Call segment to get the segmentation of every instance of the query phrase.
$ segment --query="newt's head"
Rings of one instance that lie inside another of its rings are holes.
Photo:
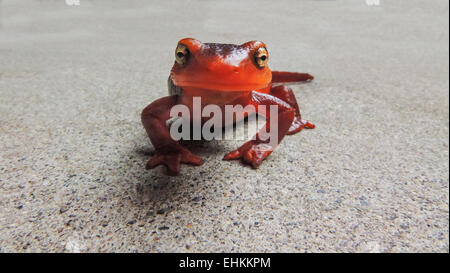
[[[268,60],[269,56],[265,44],[259,41],[251,41],[240,45],[209,43],[202,43],[196,39],[186,38],[179,41],[175,51],[175,62],[171,71],[171,76],[175,85],[182,87],[194,87],[204,89],[223,91],[249,91],[262,89],[266,87],[270,84],[273,75],[268,67]]]

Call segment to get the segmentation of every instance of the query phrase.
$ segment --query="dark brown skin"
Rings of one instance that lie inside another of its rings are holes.
[[[193,154],[179,143],[171,138],[169,130],[165,125],[170,116],[170,109],[177,104],[184,104],[192,111],[192,97],[199,96],[202,100],[202,107],[209,104],[217,104],[223,109],[225,105],[253,105],[257,110],[259,105],[267,106],[278,105],[278,115],[274,117],[266,116],[267,121],[265,126],[259,131],[254,139],[247,142],[237,149],[224,156],[224,160],[242,159],[243,162],[257,168],[262,162],[276,147],[286,134],[295,134],[304,128],[311,129],[315,126],[307,121],[302,120],[298,104],[292,89],[281,84],[286,84],[313,80],[313,76],[306,73],[286,72],[271,71],[267,66],[268,54],[264,43],[257,41],[251,41],[241,45],[203,43],[194,39],[187,38],[179,41],[176,51],[176,59],[169,78],[169,96],[154,101],[142,111],[142,122],[153,145],[156,152],[154,157],[148,161],[146,168],[150,169],[162,164],[167,165],[168,175],[178,175],[180,171],[180,163],[199,165],[203,163],[200,157]],[[270,119],[277,119],[278,125],[278,143],[269,145],[269,140],[262,140],[259,136],[269,129]]]

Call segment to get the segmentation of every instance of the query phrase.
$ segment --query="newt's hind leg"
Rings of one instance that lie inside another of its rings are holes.
[[[272,83],[276,83],[287,84],[291,83],[292,84],[303,82],[308,82],[313,80],[314,78],[313,76],[307,73],[290,72],[276,71],[272,71]]]
[[[272,87],[270,93],[272,95],[288,103],[295,111],[295,116],[293,121],[288,131],[288,135],[294,134],[300,131],[304,128],[309,129],[314,129],[315,125],[305,120],[302,120],[298,104],[295,96],[291,88],[282,85],[280,86]]]

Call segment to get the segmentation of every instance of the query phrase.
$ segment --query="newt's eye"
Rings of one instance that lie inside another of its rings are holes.
[[[188,61],[190,52],[186,46],[182,44],[179,44],[176,49],[175,52],[175,59],[177,63],[181,65],[185,65],[187,62]]]
[[[264,68],[266,65],[267,67],[268,59],[268,52],[266,48],[265,47],[261,47],[257,49],[254,54],[254,58],[256,65],[260,68]]]

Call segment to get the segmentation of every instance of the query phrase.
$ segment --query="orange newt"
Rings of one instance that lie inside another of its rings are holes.
[[[268,66],[269,55],[265,43],[258,41],[252,41],[239,45],[229,44],[203,43],[193,38],[186,38],[179,41],[175,51],[175,61],[168,80],[169,96],[158,99],[147,106],[142,112],[141,116],[143,125],[155,149],[155,156],[148,161],[146,168],[150,169],[162,164],[167,165],[168,175],[178,175],[180,171],[180,162],[195,165],[202,165],[202,159],[192,153],[171,137],[170,132],[166,125],[166,121],[170,118],[170,111],[173,106],[180,104],[186,105],[192,113],[193,106],[193,97],[201,97],[201,107],[211,104],[217,105],[223,109],[225,105],[253,105],[257,110],[260,104],[267,107],[274,105],[278,106],[278,115],[272,118],[267,112],[263,113],[256,111],[260,115],[264,115],[268,122],[257,134],[254,139],[247,142],[237,149],[224,156],[224,160],[242,159],[243,162],[257,168],[262,162],[276,147],[286,134],[295,134],[304,128],[313,129],[314,125],[302,119],[297,101],[291,88],[285,86],[285,84],[314,80],[312,75],[305,73],[271,71]],[[278,129],[277,142],[269,144],[267,139],[263,140],[259,136],[268,125],[270,119],[277,119]]]

